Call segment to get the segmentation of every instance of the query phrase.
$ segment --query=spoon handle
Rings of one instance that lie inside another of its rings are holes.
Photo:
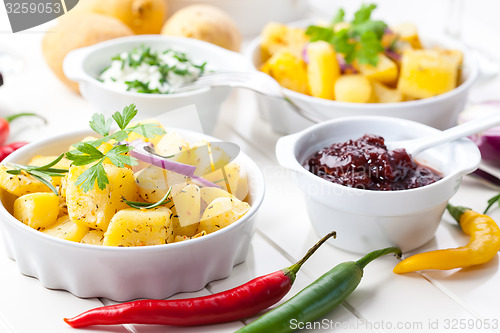
[[[435,146],[474,134],[478,133],[484,130],[500,125],[500,112],[499,112],[489,116],[481,118],[458,125],[444,131],[436,135],[424,139],[420,139],[413,145],[406,148],[407,152],[413,155],[416,155],[426,149]]]

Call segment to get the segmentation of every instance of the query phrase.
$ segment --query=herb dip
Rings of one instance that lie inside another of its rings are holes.
[[[97,79],[107,85],[122,91],[130,91],[142,93],[165,94],[175,93],[175,89],[186,83],[192,82],[196,80],[202,75],[205,70],[206,63],[197,64],[188,58],[186,54],[180,51],[172,49],[161,51],[153,50],[149,47],[142,46],[129,52],[124,52],[111,58],[111,64],[101,72]]]

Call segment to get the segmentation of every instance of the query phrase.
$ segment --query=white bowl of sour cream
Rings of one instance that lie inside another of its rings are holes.
[[[175,93],[175,88],[186,81],[194,80],[204,71],[233,71],[249,70],[250,63],[241,55],[206,42],[188,38],[157,35],[141,35],[115,39],[72,51],[65,58],[63,67],[66,77],[78,82],[82,96],[98,111],[106,115],[110,115],[130,104],[135,104],[140,111],[143,118],[153,118],[172,110],[193,104],[197,107],[198,117],[202,128],[205,133],[211,133],[215,127],[221,105],[229,95],[231,88],[226,87],[203,88],[181,93]]]

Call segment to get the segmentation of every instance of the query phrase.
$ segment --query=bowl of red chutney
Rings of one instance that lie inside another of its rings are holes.
[[[319,235],[335,230],[338,238],[331,241],[332,245],[351,252],[363,253],[387,246],[397,246],[406,252],[422,246],[433,238],[449,200],[457,192],[463,176],[475,170],[480,163],[481,155],[475,144],[467,138],[461,139],[425,150],[413,158],[404,148],[388,149],[386,142],[414,139],[438,134],[440,130],[417,122],[389,117],[371,116],[359,116],[336,119],[312,126],[300,132],[280,138],[276,146],[277,161],[284,167],[295,172],[298,187],[303,191],[311,224]]]

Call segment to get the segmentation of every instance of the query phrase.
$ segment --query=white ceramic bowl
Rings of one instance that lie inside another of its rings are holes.
[[[50,236],[31,228],[17,220],[0,203],[0,228],[8,256],[17,262],[18,268],[22,274],[35,277],[46,287],[52,289],[64,289],[80,297],[106,297],[119,302],[139,298],[165,298],[175,293],[199,290],[211,281],[228,277],[233,266],[242,262],[246,259],[255,226],[255,216],[264,198],[264,182],[262,173],[254,162],[244,153],[240,153],[237,159],[246,169],[249,183],[249,201],[251,208],[242,218],[225,228],[202,237],[178,243],[140,247],[110,247],[76,243]],[[32,156],[39,154],[56,155],[73,143],[91,134],[88,130],[75,133],[60,135],[27,145],[9,156],[3,162],[27,163]],[[190,142],[196,142],[200,140],[217,141],[216,139],[199,133],[175,129],[181,136]]]
[[[278,161],[282,166],[295,171],[298,184],[304,195],[311,223],[319,235],[333,230],[337,231],[337,239],[330,241],[332,245],[353,252],[363,253],[388,246],[398,246],[404,251],[409,251],[419,247],[432,239],[439,224],[447,202],[458,190],[462,176],[476,169],[479,164],[481,156],[476,145],[468,139],[462,139],[427,150],[417,156],[417,161],[441,173],[444,177],[435,183],[418,188],[398,191],[375,191],[348,187],[332,183],[309,172],[302,165],[313,154],[322,148],[335,143],[358,138],[365,134],[373,134],[380,135],[388,141],[411,139],[436,134],[440,130],[412,121],[387,117],[366,116],[362,117],[349,117],[327,121],[309,128],[301,132],[280,138],[277,144],[276,151]]]
[[[217,122],[220,107],[231,91],[230,87],[203,88],[184,93],[170,94],[148,94],[116,90],[95,79],[103,69],[109,66],[112,57],[122,52],[131,50],[142,45],[148,46],[162,50],[173,47],[186,53],[193,61],[201,63],[206,61],[209,68],[215,70],[221,69],[227,71],[248,69],[249,63],[241,54],[227,50],[206,42],[187,38],[157,35],[140,35],[115,39],[72,51],[65,58],[63,68],[66,76],[70,79],[78,82],[82,96],[92,104],[94,108],[105,114],[110,115],[117,111],[121,111],[123,107],[134,103],[140,111],[140,118],[151,118],[172,110],[195,103],[198,112],[202,127],[205,133],[211,133]]]
[[[308,0],[274,0],[270,1],[266,0],[168,0],[169,10],[172,13],[187,6],[195,4],[206,4],[215,6],[223,10],[231,16],[244,36],[254,36],[258,34],[265,24],[271,21],[282,22],[289,22],[297,20],[303,17],[308,8]]]
[[[475,59],[468,53],[463,45],[451,39],[441,36],[424,37],[422,41],[425,48],[436,46],[453,49],[458,49],[464,51],[464,61],[462,71],[461,84],[451,91],[437,96],[419,100],[395,103],[353,103],[333,101],[314,97],[303,94],[284,88],[285,94],[296,104],[309,112],[319,119],[325,120],[349,116],[369,116],[374,115],[401,118],[416,121],[440,129],[445,129],[456,125],[458,114],[462,111],[471,87],[478,77],[478,69]],[[264,118],[270,121],[274,130],[280,133],[290,134],[301,130],[313,124],[312,122],[300,116],[284,103],[264,96],[258,96],[259,106]],[[256,71],[261,65],[261,38],[257,37],[249,45],[245,53]],[[309,20],[290,24],[296,26],[306,26],[313,22]]]

